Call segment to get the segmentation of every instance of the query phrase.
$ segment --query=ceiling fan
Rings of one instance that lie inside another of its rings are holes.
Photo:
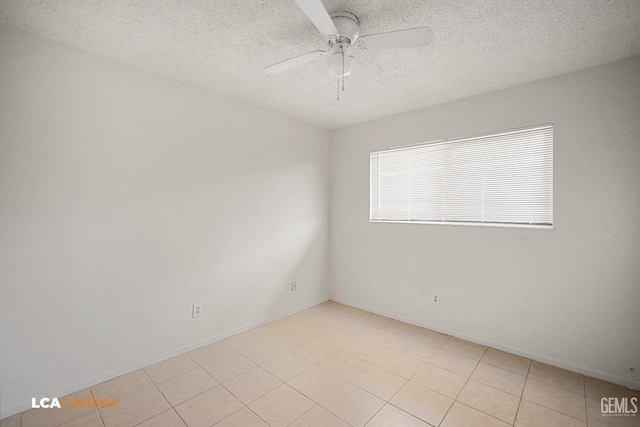
[[[328,56],[326,63],[328,73],[338,80],[338,101],[340,93],[340,81],[342,77],[342,90],[345,90],[345,77],[348,77],[350,84],[357,87],[362,87],[363,85],[358,66],[348,50],[356,45],[361,49],[386,49],[420,47],[427,46],[433,38],[433,33],[429,27],[421,27],[376,34],[360,36],[359,21],[357,17],[347,12],[338,12],[329,14],[324,7],[321,0],[295,0],[295,2],[327,40],[328,49],[309,52],[266,67],[264,71],[269,74],[276,74],[297,66]]]

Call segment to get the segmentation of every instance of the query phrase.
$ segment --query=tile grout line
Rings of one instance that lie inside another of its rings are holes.
[[[587,427],[589,426],[589,422],[588,405],[586,387],[586,378],[583,374],[582,378],[583,382],[583,388],[585,400],[585,411],[586,421],[585,423]]]
[[[166,412],[173,410],[173,407],[170,407],[170,408],[152,416],[137,423],[132,426],[132,427],[136,427],[148,421],[157,416],[165,413]],[[166,398],[165,399],[166,401]]]
[[[388,403],[387,401],[382,401],[384,402],[381,407],[376,410],[365,422],[363,425],[364,426],[370,422]]]
[[[268,426],[270,426],[270,425],[267,421],[254,411],[247,405],[244,406],[244,407],[259,418],[261,420]],[[242,408],[235,412],[234,413],[234,414],[241,410]],[[216,424],[220,423],[222,420],[217,423]],[[227,416],[226,418],[228,418]],[[215,427],[215,424],[214,425]]]
[[[319,406],[319,404],[310,399],[309,400],[314,403],[311,408],[310,408],[306,411],[287,424],[287,426],[291,425],[304,416],[312,410],[317,406]],[[266,424],[266,419],[265,422]]]
[[[367,367],[358,371],[357,373],[346,379],[324,368],[318,364],[311,361],[297,354],[290,350],[291,353],[299,357],[315,366],[320,369],[345,381],[345,384],[350,384],[371,395],[377,398],[382,400],[384,402],[380,409],[370,418],[366,421],[368,422],[388,402],[375,395],[353,383],[350,380],[369,367],[373,365],[378,366],[373,364],[373,363],[359,357],[348,352],[343,349],[339,349],[335,347],[334,348],[360,360],[363,362],[367,363]],[[286,381],[285,384],[293,389],[310,400],[315,403],[314,407],[318,406],[327,411],[341,420],[348,424],[348,422],[326,408],[319,403],[321,402],[315,402],[311,397],[304,394],[304,393],[292,386]],[[288,380],[290,381],[307,371],[308,369]],[[310,340],[311,341],[329,334],[327,333]],[[310,411],[313,407],[307,411],[295,420],[301,418],[305,414]],[[328,396],[326,396],[320,400],[322,401]],[[397,374],[387,371],[393,374],[397,375]],[[385,368],[379,367],[381,369]],[[292,423],[296,421],[294,420]]]
[[[451,409],[455,403],[456,402],[463,403],[458,401],[458,398],[460,394],[464,389],[470,380],[471,377],[479,365],[481,359],[476,363],[476,365],[472,371],[466,379],[466,380],[463,386],[461,387],[453,401],[451,405],[447,410],[441,421],[437,424],[440,425],[445,420]],[[486,347],[485,350],[481,358],[482,358],[488,349]]]
[[[206,371],[202,366],[198,365],[197,366],[179,374],[166,379],[160,382],[157,382],[151,378],[145,368],[142,368],[156,386],[158,386],[167,382],[174,379],[187,374],[198,369],[202,369]]]
[[[540,403],[528,400],[523,397],[522,400],[523,400],[541,407],[549,411],[552,411],[556,413],[573,419],[578,421],[587,423],[587,421],[584,421],[573,416],[548,407]],[[555,386],[551,384],[532,378],[532,380],[542,382],[543,384],[552,386],[560,389],[567,392],[579,395],[578,393],[572,392],[563,388]],[[586,406],[585,409],[585,420],[589,419],[588,418],[586,412]],[[523,393],[524,395],[524,388]],[[586,394],[585,399],[586,401]],[[526,388],[526,382],[525,385]]]
[[[158,386],[158,384],[156,384],[156,387],[160,393],[170,406],[170,410],[174,411],[176,414],[182,421],[185,425],[186,427],[187,425],[187,423],[186,422],[178,412],[175,408],[175,406],[170,402],[166,396]],[[168,411],[164,411],[160,413],[163,413]],[[159,415],[161,414],[158,414],[155,416]],[[176,376],[177,377],[172,377],[174,378],[178,377]],[[208,391],[212,389],[207,390]],[[180,402],[183,403],[185,402]],[[189,372],[191,372],[190,370]],[[188,398],[187,400],[189,400]]]
[[[530,361],[527,371],[527,375],[525,377],[525,382],[521,392],[520,398],[516,412],[514,420],[514,425],[516,421],[517,420],[522,401],[523,401],[524,392],[527,384],[527,380],[531,371],[531,368],[532,362]]]
[[[258,365],[255,367],[263,370],[268,374],[272,376],[282,383],[254,399],[250,402],[245,404],[245,402],[243,401],[230,390],[221,383],[220,382],[220,386],[221,386],[232,395],[240,402],[244,405],[248,407],[249,404],[253,403],[267,394],[279,387],[283,384],[285,384],[286,383],[282,381]],[[250,370],[255,369],[254,367]],[[235,377],[236,379],[239,375]],[[249,371],[245,371],[245,373],[247,372]],[[228,382],[232,380],[227,381]]]
[[[103,426],[104,427],[107,425],[102,417],[102,416],[101,412],[97,409],[96,410],[97,412],[101,422]],[[95,400],[95,396],[90,386],[89,389],[91,395]]]
[[[558,385],[555,383],[553,383],[544,378],[536,378],[532,377],[531,379],[560,389],[564,391],[570,392],[576,394],[587,397],[586,396],[585,380],[586,376],[584,374],[576,373],[551,365],[547,365],[564,371],[570,372],[572,374],[579,375],[582,379],[583,384],[582,387],[583,392],[582,394],[567,387],[562,385]],[[531,365],[536,361],[531,360]]]
[[[505,423],[511,426],[515,426],[515,418],[513,423],[509,423],[495,416],[479,410],[478,409],[471,406],[462,402],[456,400],[455,402],[459,403],[461,405],[479,412],[492,418],[500,422]]]
[[[173,408],[171,404],[168,400],[160,390],[154,382],[154,387],[162,396],[165,401],[166,401],[170,408],[164,411],[162,411],[147,418],[134,425],[134,427],[139,425],[155,417],[156,416],[168,411],[169,410]],[[149,387],[141,391],[147,390],[152,387]]]
[[[93,411],[90,411],[76,416],[61,423],[56,425],[55,427],[59,427],[66,423],[76,420],[79,418],[92,412]],[[90,387],[88,388],[89,392],[93,399],[94,397],[93,393]],[[19,416],[20,422],[20,426],[22,426],[22,413],[20,413],[20,418]],[[99,412],[97,407],[94,409]],[[101,420],[102,422],[102,418],[100,416]],[[25,412],[27,411],[22,411]],[[104,421],[103,424],[104,426]]]
[[[240,411],[245,408],[255,415],[262,421],[266,424],[269,425],[268,423],[257,414],[253,411],[246,405],[243,402],[243,406],[225,417],[216,422],[212,425],[209,427],[214,427],[215,425],[220,423],[234,415]],[[184,423],[188,426],[188,424]]]
[[[564,416],[580,422],[586,423],[586,421],[577,418],[571,415],[566,414],[540,404],[540,403],[533,402],[526,399],[521,399],[527,402],[541,407],[548,411],[551,411],[562,416]]]
[[[407,383],[411,381],[411,378],[405,378],[398,374],[394,372],[388,370],[383,367],[376,365],[375,362],[369,362],[354,355],[351,355],[363,361],[369,363],[368,367],[372,365],[376,367],[399,377],[404,379],[405,383],[387,400],[385,400],[373,394],[359,386],[351,382],[351,378],[352,379],[365,369],[361,370],[356,374],[352,376],[348,379],[340,378],[345,380],[348,383],[375,397],[380,399],[384,401],[384,403],[381,408],[372,415],[367,421],[368,423],[387,403],[397,408],[397,406],[396,406],[391,403],[391,399],[399,392],[401,388],[405,386]],[[405,353],[394,349],[394,348],[385,346],[375,342],[367,340],[366,338],[363,338],[367,341],[374,344],[379,345],[384,348],[390,350],[395,351],[400,354],[405,356],[410,357],[418,361],[422,364],[428,363],[428,361],[424,361],[420,359],[414,357]],[[439,346],[432,346],[440,349],[448,342],[451,337],[447,335],[447,339]],[[312,363],[319,368],[324,370],[334,375],[333,373],[314,363],[306,359],[305,360]],[[427,389],[448,398],[450,397],[444,395],[443,394],[425,387]],[[371,330],[376,330],[383,329],[382,325],[381,327],[375,328]],[[319,338],[328,334],[327,333],[313,339]],[[351,354],[342,349],[337,349],[340,351],[344,351],[349,354]],[[400,408],[398,409],[406,413],[409,413]],[[452,352],[453,353],[462,356],[464,356],[458,353]],[[383,357],[383,356],[377,358],[376,361]],[[476,361],[476,366],[480,362]],[[414,417],[416,415],[408,414]],[[334,415],[337,416],[337,414],[333,414],[333,412],[330,412]],[[412,377],[416,374],[414,373],[411,377]],[[486,347],[484,351],[486,352]],[[435,364],[431,366],[436,366]],[[420,384],[414,383],[418,385]],[[421,418],[415,417],[419,419]]]
[[[317,405],[331,414],[337,418],[342,421],[349,426],[352,426],[352,424],[351,424],[342,418],[337,414],[334,413],[327,408],[323,406],[318,402]],[[323,398],[322,400],[324,400]]]
[[[496,388],[490,385],[485,384],[475,380],[469,377],[467,382],[469,381],[473,381],[477,383],[509,395],[510,396],[517,397],[519,397],[512,394]],[[456,397],[455,401],[459,403],[472,408],[480,412],[490,416],[494,418],[499,419],[497,417],[477,408],[470,406],[470,405],[463,402],[459,401],[457,397]],[[524,399],[520,398],[519,399],[519,400],[518,409],[520,405],[520,402]],[[551,409],[546,407],[545,407],[545,409]],[[502,420],[500,421],[507,422],[503,420]],[[516,414],[517,416],[517,412],[516,410]]]
[[[502,369],[511,373],[512,373],[527,377],[529,372],[529,366],[527,370],[527,375],[524,375],[511,369],[496,365],[496,364],[485,361],[480,360],[479,362],[481,362],[496,368]],[[530,365],[532,360],[530,359],[526,359],[530,361],[529,365]],[[506,353],[510,355],[512,354],[508,353]],[[516,356],[519,357],[521,356]]]

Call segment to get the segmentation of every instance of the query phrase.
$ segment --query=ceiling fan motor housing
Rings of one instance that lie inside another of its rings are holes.
[[[343,41],[342,38],[348,39],[348,44],[350,45],[354,44],[360,35],[359,22],[358,18],[353,14],[346,12],[337,12],[330,14],[332,20],[340,35],[337,41]]]

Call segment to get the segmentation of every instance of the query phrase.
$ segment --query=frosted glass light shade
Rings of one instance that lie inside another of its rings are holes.
[[[344,55],[344,69],[343,66],[343,56],[341,52],[336,52],[329,57],[326,64],[328,73],[332,76],[336,78],[343,77],[343,69],[345,77],[351,73],[352,59],[348,55]]]

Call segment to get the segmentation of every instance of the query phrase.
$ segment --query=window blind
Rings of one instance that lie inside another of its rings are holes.
[[[370,221],[377,222],[507,225],[541,227],[551,227],[553,223],[553,125],[545,125],[462,139],[447,140],[385,150],[371,153],[370,160]]]

